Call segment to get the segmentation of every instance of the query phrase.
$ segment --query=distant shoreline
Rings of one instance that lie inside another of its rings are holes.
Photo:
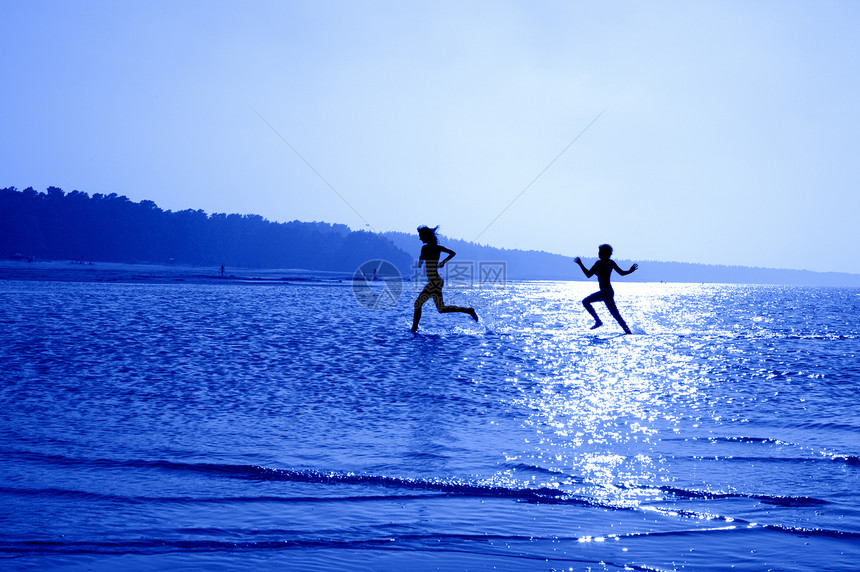
[[[352,283],[352,273],[320,270],[225,267],[224,276],[221,275],[220,267],[208,267],[164,264],[42,260],[30,262],[23,260],[1,259],[0,264],[0,280],[26,281],[160,284],[192,283],[201,284],[297,284],[308,283],[323,284]],[[631,283],[700,284],[743,284],[817,286],[858,288],[860,284],[847,283],[839,284],[797,284],[763,281],[759,282],[692,280],[638,280],[634,278],[623,281]],[[585,278],[572,279],[565,277],[551,278],[509,278],[507,282],[560,281],[583,282]],[[784,271],[805,273],[804,271]]]
[[[0,260],[0,280],[78,282],[125,283],[272,283],[333,282],[350,281],[351,275],[344,272],[316,271],[301,269],[268,269],[226,268],[222,277],[220,267],[197,267],[193,266],[80,261],[33,261]]]

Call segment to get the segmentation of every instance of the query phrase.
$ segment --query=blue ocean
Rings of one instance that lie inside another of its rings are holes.
[[[579,301],[597,288],[589,282],[519,282],[446,291],[446,303],[476,307],[480,323],[463,314],[439,314],[428,303],[417,336],[409,332],[415,293],[408,283],[388,307],[361,304],[350,281],[242,282],[116,283],[0,280],[0,569],[12,570],[854,570],[860,552],[860,289],[616,282],[616,302],[634,334],[626,336],[598,303],[605,326],[595,331]]]

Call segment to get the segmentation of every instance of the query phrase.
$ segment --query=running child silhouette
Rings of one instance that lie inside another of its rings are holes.
[[[624,271],[610,258],[612,254],[612,247],[607,244],[601,244],[598,249],[599,260],[594,263],[590,270],[585,267],[578,256],[574,259],[588,278],[596,274],[597,276],[600,290],[583,299],[582,304],[591,316],[596,320],[591,329],[595,329],[603,325],[592,305],[594,302],[603,301],[610,313],[621,326],[626,334],[632,333],[620,314],[614,302],[614,292],[610,283],[610,276],[613,269],[622,276],[630,274],[638,268],[638,264],[633,264],[628,271]]]
[[[421,316],[423,304],[432,297],[439,313],[459,312],[468,314],[477,322],[478,318],[474,309],[456,306],[445,306],[443,299],[442,288],[444,283],[438,272],[455,254],[455,252],[439,244],[435,232],[439,227],[431,228],[422,226],[417,229],[419,237],[424,244],[421,251],[418,263],[419,269],[426,261],[426,272],[428,283],[419,295],[414,304],[414,311],[412,332],[416,334]],[[440,262],[439,258],[443,251],[448,256]]]

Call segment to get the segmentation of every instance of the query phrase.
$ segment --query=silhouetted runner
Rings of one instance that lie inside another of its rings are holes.
[[[413,324],[411,329],[413,333],[417,332],[419,322],[421,317],[422,307],[432,296],[439,313],[459,312],[468,314],[477,322],[478,318],[474,308],[444,305],[442,290],[444,283],[438,272],[455,254],[452,250],[438,244],[435,232],[438,227],[432,228],[422,226],[417,229],[419,237],[424,244],[421,251],[418,263],[419,269],[425,261],[428,283],[419,295],[414,304],[414,311]],[[439,259],[442,252],[447,254],[446,258],[440,262]]]
[[[615,262],[610,258],[612,254],[612,247],[607,244],[601,244],[598,249],[599,260],[594,263],[590,270],[585,267],[578,256],[574,259],[588,278],[597,274],[600,291],[586,297],[582,302],[583,306],[595,320],[595,325],[590,329],[595,329],[603,325],[592,305],[594,302],[603,301],[610,313],[622,327],[626,334],[632,333],[618,311],[614,301],[614,292],[610,283],[610,276],[613,269],[622,276],[630,274],[638,268],[638,264],[633,264],[628,271],[621,270]]]

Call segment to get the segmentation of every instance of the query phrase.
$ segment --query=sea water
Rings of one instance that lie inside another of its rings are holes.
[[[851,570],[860,559],[860,289],[717,285],[616,284],[616,302],[635,334],[626,337],[599,303],[605,326],[595,331],[579,301],[595,288],[587,282],[521,282],[493,288],[450,289],[447,302],[475,306],[482,321],[476,324],[465,314],[438,314],[428,303],[417,336],[409,331],[415,292],[407,285],[392,307],[374,311],[359,303],[349,282],[262,284],[123,284],[3,281],[0,290],[0,568],[80,570],[236,569],[357,570]]]

